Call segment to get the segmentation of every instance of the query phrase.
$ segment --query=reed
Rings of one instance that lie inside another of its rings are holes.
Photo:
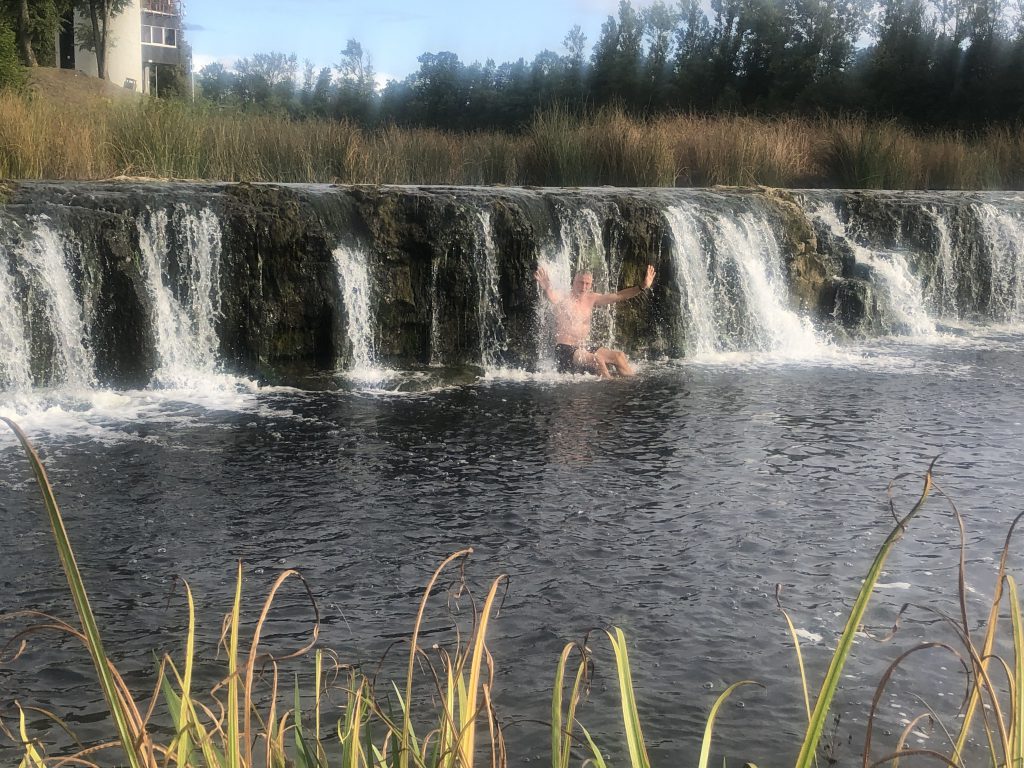
[[[562,108],[557,107],[536,115],[522,140],[522,183],[549,186],[588,186],[607,185],[632,187],[655,186],[672,186],[677,176],[674,157],[669,142],[656,123],[629,118],[620,108],[607,108],[581,118]]]
[[[192,591],[184,584],[188,619],[182,657],[162,656],[154,692],[145,705],[133,696],[106,652],[56,499],[41,463],[23,432],[10,419],[0,417],[17,434],[37,481],[81,626],[42,614],[22,611],[38,623],[18,633],[7,646],[23,651],[28,637],[37,631],[58,629],[79,641],[88,651],[117,733],[115,741],[55,759],[29,733],[21,706],[13,731],[0,720],[0,731],[23,748],[20,768],[45,768],[50,765],[96,766],[96,752],[119,746],[131,768],[255,768],[258,764],[271,768],[472,768],[482,762],[496,768],[507,765],[504,738],[492,704],[495,664],[487,645],[487,632],[506,577],[493,580],[467,632],[457,629],[454,646],[426,648],[419,641],[421,627],[439,583],[453,574],[456,591],[465,589],[462,568],[473,550],[460,550],[441,563],[424,588],[409,644],[404,688],[379,689],[375,681],[318,649],[319,614],[310,588],[298,573],[288,569],[275,579],[248,637],[243,637],[244,593],[241,563],[237,568],[232,606],[224,620],[220,642],[228,666],[225,678],[203,697],[195,693],[196,614]],[[950,500],[949,506],[960,532],[958,581],[959,617],[939,615],[953,630],[957,643],[925,642],[906,650],[889,666],[877,687],[868,716],[862,765],[897,764],[903,757],[924,756],[950,766],[967,766],[966,740],[980,731],[992,766],[1016,766],[1024,763],[1024,616],[1015,580],[1006,570],[1014,532],[1024,513],[1013,521],[1004,544],[987,621],[979,624],[968,613],[965,567],[966,535],[962,516]],[[910,656],[935,649],[951,654],[963,667],[969,688],[954,729],[939,721],[948,748],[910,748],[907,739],[920,722],[938,716],[929,709],[912,719],[880,759],[873,752],[878,707],[895,672]],[[795,766],[805,768],[819,765],[819,749],[833,700],[885,562],[931,495],[940,494],[929,467],[918,500],[902,518],[889,501],[896,523],[878,551],[857,594],[813,705],[795,625],[775,595],[795,648],[808,723]],[[602,749],[579,718],[594,664],[588,637],[582,643],[566,645],[557,662],[551,705],[551,768],[567,768],[574,763],[608,768]],[[262,632],[277,596],[286,583],[299,582],[312,609],[309,640],[288,654],[269,654],[262,648]],[[627,641],[621,628],[594,634],[607,639],[614,661],[629,768],[651,768],[635,691]],[[280,665],[313,652],[312,691],[304,698],[297,676],[286,708]],[[728,686],[709,709],[696,767],[710,766],[714,725],[724,703],[741,687],[758,684],[745,679]],[[151,720],[160,701],[172,726],[170,738],[159,738]],[[1009,639],[1000,641],[999,620],[1009,615]],[[329,730],[323,724],[325,706],[338,719]],[[995,652],[1000,647],[1012,649],[1012,661]]]
[[[816,153],[821,142],[820,127],[815,123],[794,118],[763,120],[741,117],[710,117],[680,116],[661,120],[658,127],[672,145],[680,172],[679,183],[685,186],[738,185],[761,185],[785,187],[812,186],[820,174]]]
[[[1024,130],[1001,125],[975,136],[956,132],[920,133],[899,124],[852,117],[822,119],[676,115],[649,120],[632,117],[620,108],[608,107],[580,115],[558,105],[538,113],[520,134],[481,131],[460,133],[388,126],[369,131],[347,121],[305,120],[169,102],[94,103],[73,112],[42,97],[0,92],[0,177],[19,179],[98,179],[119,176],[238,181],[415,184],[486,184],[562,186],[691,186],[742,185],[914,189],[1024,189]]]

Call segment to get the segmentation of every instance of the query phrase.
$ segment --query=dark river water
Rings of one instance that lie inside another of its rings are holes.
[[[185,614],[175,575],[189,580],[200,608],[201,677],[207,689],[225,673],[212,660],[222,615],[229,609],[235,560],[243,561],[250,623],[277,573],[295,567],[307,578],[322,613],[321,645],[372,672],[388,647],[410,631],[420,591],[439,561],[459,548],[475,548],[465,574],[478,600],[499,574],[509,575],[507,595],[489,633],[496,665],[495,698],[513,765],[549,760],[550,691],[561,646],[596,628],[622,627],[628,639],[639,707],[654,764],[695,763],[707,710],[726,685],[747,678],[762,683],[730,698],[717,726],[713,763],[786,765],[799,750],[805,718],[793,646],[773,596],[776,584],[799,630],[813,688],[818,686],[859,584],[892,522],[886,487],[895,477],[894,508],[909,511],[930,461],[937,457],[935,480],[962,510],[967,528],[969,605],[976,625],[983,620],[1007,526],[1022,506],[1024,335],[987,329],[919,343],[882,342],[794,362],[738,355],[689,364],[648,364],[636,380],[603,383],[592,379],[504,375],[416,394],[269,388],[190,397],[173,393],[93,393],[81,401],[9,405],[45,457],[111,655],[141,697],[153,684],[153,651],[181,651]],[[891,556],[867,617],[869,635],[886,634],[903,603],[911,603],[892,641],[860,637],[835,706],[841,718],[825,737],[841,765],[859,763],[870,699],[889,661],[918,641],[954,638],[934,611],[956,612],[957,527],[946,502],[936,495]],[[1,609],[34,608],[72,616],[67,590],[27,464],[9,433],[0,434]],[[15,700],[59,711],[86,741],[110,735],[86,654],[53,635],[33,639],[26,657],[0,671],[0,707],[7,723]],[[965,682],[954,658],[922,653],[897,675],[883,701],[875,755],[891,752],[903,723],[929,707],[952,718]],[[613,663],[606,639],[590,636],[596,662],[592,693],[579,715],[610,758],[622,758],[624,746]],[[266,631],[273,650],[296,648],[308,637],[311,614],[300,587],[285,588]],[[442,597],[428,610],[425,643],[446,642],[452,619]],[[400,675],[405,651],[398,647],[384,661],[381,678]],[[29,725],[51,745],[67,741],[35,715]],[[944,747],[937,729],[913,735],[912,746]],[[468,627],[472,606],[465,596],[450,606]],[[307,660],[287,668],[307,681],[313,665]]]

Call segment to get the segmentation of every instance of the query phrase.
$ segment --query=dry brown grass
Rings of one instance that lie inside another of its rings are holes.
[[[351,123],[321,120],[295,121],[280,117],[194,108],[189,105],[142,100],[95,100],[72,110],[49,99],[4,93],[0,95],[0,178],[100,179],[121,175],[187,179],[339,183],[672,186],[746,185],[913,189],[1019,189],[1024,187],[1024,130],[998,126],[977,137],[951,132],[922,134],[895,123],[848,119],[830,119],[673,116],[650,120],[633,119],[620,110],[604,109],[582,119],[558,108],[539,114],[521,135],[492,132],[461,133],[388,127],[368,132]]]
[[[659,120],[659,127],[672,145],[679,171],[678,184],[685,186],[736,185],[803,186],[820,176],[819,148],[821,143],[820,124],[793,118],[762,120],[744,117],[713,117],[679,116]]]

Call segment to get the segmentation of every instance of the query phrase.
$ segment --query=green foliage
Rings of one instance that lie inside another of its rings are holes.
[[[55,43],[62,16],[71,6],[71,0],[0,0],[0,26],[6,25],[15,31],[16,39],[22,63],[28,66],[43,65],[52,65],[56,57]]]
[[[0,22],[0,90],[7,89],[19,89],[25,84],[25,71],[21,65],[17,51],[14,31]]]

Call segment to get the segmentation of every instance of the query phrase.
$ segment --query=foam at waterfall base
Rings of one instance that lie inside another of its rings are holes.
[[[216,382],[216,386],[115,390],[76,388],[38,389],[21,392],[0,392],[0,415],[14,420],[30,435],[72,435],[101,442],[147,439],[144,435],[158,424],[162,430],[185,428],[233,418],[238,414],[272,413],[286,418],[290,413],[275,408],[271,400],[276,393],[299,391],[285,387],[261,387],[255,381],[222,375]]]
[[[994,346],[1004,348],[1014,343],[1020,344],[1020,331],[1007,333],[1002,340],[987,333],[988,329],[978,329],[987,332],[953,337],[944,334],[928,337],[896,337],[868,340],[861,343],[824,347],[819,355],[794,357],[783,354],[767,352],[736,352],[708,353],[650,365],[651,369],[662,367],[672,369],[755,371],[771,370],[780,372],[822,368],[861,370],[883,374],[909,375],[938,374],[953,377],[966,376],[973,366],[963,363],[951,363],[934,357],[934,351],[949,348],[967,348],[988,349]]]

